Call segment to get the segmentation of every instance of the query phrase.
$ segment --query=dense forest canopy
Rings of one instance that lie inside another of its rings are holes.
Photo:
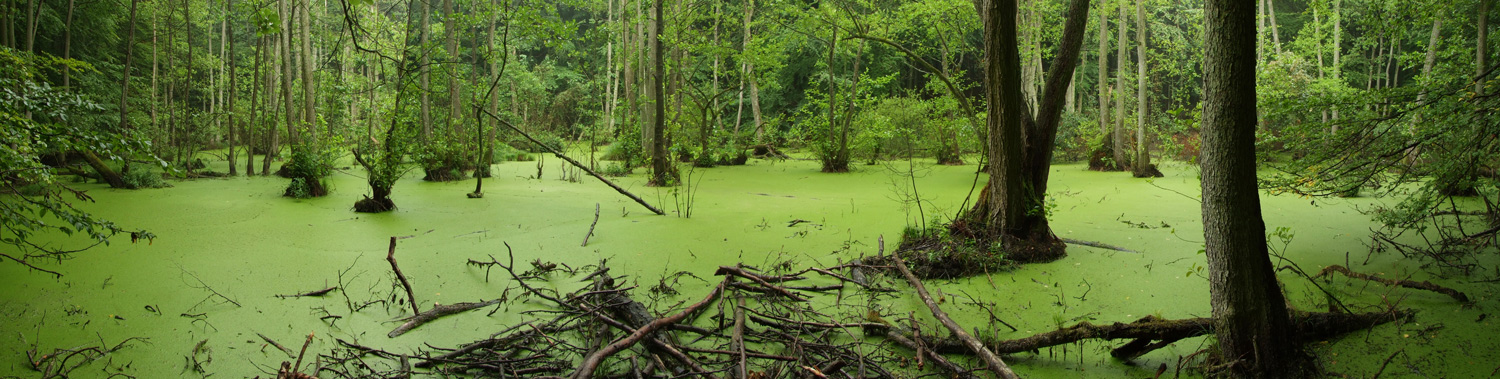
[[[334,192],[359,193],[356,213],[395,211],[411,182],[475,181],[468,198],[482,198],[498,164],[557,157],[659,216],[664,197],[641,197],[616,182],[639,174],[650,187],[683,187],[671,195],[681,217],[691,217],[692,188],[706,167],[746,165],[750,159],[814,159],[822,176],[905,164],[911,204],[899,249],[941,252],[909,255],[917,277],[961,277],[998,265],[1056,261],[1077,241],[1057,236],[1049,224],[1062,191],[1048,186],[1053,164],[1077,162],[1091,170],[1140,179],[1141,186],[1179,169],[1202,181],[1202,193],[1180,194],[1201,203],[1206,235],[1200,242],[1213,278],[1213,326],[1219,333],[1223,372],[1242,377],[1301,375],[1298,366],[1271,367],[1265,360],[1298,360],[1297,353],[1248,342],[1263,339],[1282,347],[1299,338],[1278,331],[1317,317],[1252,302],[1284,304],[1268,254],[1257,192],[1315,199],[1375,197],[1385,202],[1359,210],[1378,223],[1364,239],[1373,250],[1398,252],[1435,275],[1470,275],[1491,270],[1500,228],[1500,77],[1492,0],[911,0],[0,0],[0,259],[52,277],[66,274],[55,266],[92,246],[155,241],[153,232],[89,214],[89,181],[120,190],[152,191],[185,179],[279,175],[287,198],[318,198]],[[916,188],[918,164],[974,167],[971,188],[958,206],[929,214]],[[330,186],[335,172],[355,172],[367,187]],[[1010,370],[996,357],[984,366],[1004,377]],[[1244,322],[1242,308],[1263,312]],[[761,279],[762,291],[784,291]]]

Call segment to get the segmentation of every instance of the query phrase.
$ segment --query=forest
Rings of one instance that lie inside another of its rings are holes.
[[[595,378],[1294,378],[1493,377],[1500,371],[1500,265],[1500,79],[1490,0],[0,0],[0,289],[0,378]]]

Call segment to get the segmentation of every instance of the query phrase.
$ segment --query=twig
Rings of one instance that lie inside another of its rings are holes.
[[[292,357],[293,352],[289,349],[280,344],[269,337],[257,332],[256,334],[264,341],[282,351],[286,353],[288,357]]]
[[[530,135],[507,121],[491,113],[487,110],[479,109],[486,115],[494,119],[504,125],[511,130],[521,135],[539,146],[543,147],[556,156],[579,168],[614,189],[621,194],[628,197],[649,210],[658,215],[665,215],[665,212],[651,205],[639,197],[631,193],[578,162],[534,138]]]

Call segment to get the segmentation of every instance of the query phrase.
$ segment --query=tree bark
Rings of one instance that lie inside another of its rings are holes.
[[[1282,54],[1282,46],[1279,37],[1279,29],[1275,14],[1276,14],[1274,3],[1274,0],[1266,0],[1266,11],[1269,19],[1274,50],[1278,56]]]
[[[1241,377],[1289,377],[1301,373],[1303,357],[1298,355],[1286,305],[1269,258],[1256,180],[1255,133],[1256,126],[1255,55],[1253,39],[1255,23],[1250,3],[1238,0],[1209,0],[1206,5],[1205,104],[1203,114],[1202,191],[1202,215],[1210,280],[1211,304],[1221,357],[1233,375]]]
[[[71,59],[71,47],[73,23],[75,7],[75,0],[68,0],[68,4],[66,10],[66,16],[64,26],[63,59]],[[66,66],[62,67],[63,85],[64,89],[70,87],[71,82],[70,67]]]
[[[293,77],[292,50],[292,23],[293,11],[286,5],[287,0],[277,0],[281,17],[282,28],[279,37],[280,64],[281,72],[280,76],[281,94],[289,143],[295,145],[301,142],[296,126],[296,115],[293,111],[292,84]]]
[[[985,222],[986,234],[997,242],[1003,242],[1005,237],[1020,234],[1020,226],[1025,214],[1025,202],[1017,201],[1027,196],[1023,159],[1023,128],[1021,120],[1026,116],[1022,100],[1016,18],[1017,9],[1015,0],[987,0],[983,15],[985,38],[985,91],[990,110],[987,114],[989,163],[988,172],[991,178],[987,187],[990,192],[989,201],[980,201]]]
[[[259,99],[262,67],[264,60],[264,38],[257,37],[254,52],[255,64],[250,85],[252,94],[250,107],[252,107],[251,118],[251,124],[258,124],[263,121],[261,116],[264,109]],[[250,125],[246,125],[242,130],[246,151],[246,158],[245,171],[247,177],[255,175],[253,138],[251,138]],[[236,163],[231,161],[231,165]]]

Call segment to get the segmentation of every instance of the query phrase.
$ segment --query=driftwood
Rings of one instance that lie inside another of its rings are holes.
[[[567,156],[561,152],[541,142],[512,124],[487,110],[479,109],[486,115],[504,125],[511,130],[521,135],[535,144],[542,147],[547,150],[555,156],[564,160],[606,184],[621,194],[628,197],[649,210],[658,215],[665,215],[665,212],[651,205],[641,198],[633,194],[592,170],[586,166]]]
[[[929,294],[921,282],[906,266],[903,260],[898,255],[890,255],[891,259],[899,270],[913,286],[916,290],[918,295],[928,307],[936,319],[956,337],[961,340],[972,353],[980,357],[997,376],[1008,379],[1015,379],[1019,378],[996,354],[988,349],[977,339],[969,334],[959,325],[946,315]],[[880,240],[880,248],[883,254],[883,236]]]
[[[1355,272],[1341,265],[1332,265],[1325,268],[1312,277],[1316,278],[1325,276],[1335,272],[1340,273],[1350,278],[1371,281],[1388,285],[1408,288],[1425,290],[1444,294],[1462,303],[1470,303],[1469,299],[1464,293],[1426,281],[1419,282],[1408,280],[1399,280],[1382,278],[1378,276]]]
[[[285,347],[269,337],[261,333],[256,332],[257,336],[270,345],[286,353],[290,358],[293,353],[290,349]]]
[[[401,335],[426,323],[437,319],[446,316],[481,308],[501,303],[500,299],[478,302],[465,302],[442,305],[437,305],[426,311],[404,319],[404,323],[388,333],[388,337],[393,338]]]
[[[311,291],[300,293],[288,295],[275,295],[275,297],[282,298],[314,297],[320,297],[325,295],[338,288],[337,286],[333,286],[324,289]]]

